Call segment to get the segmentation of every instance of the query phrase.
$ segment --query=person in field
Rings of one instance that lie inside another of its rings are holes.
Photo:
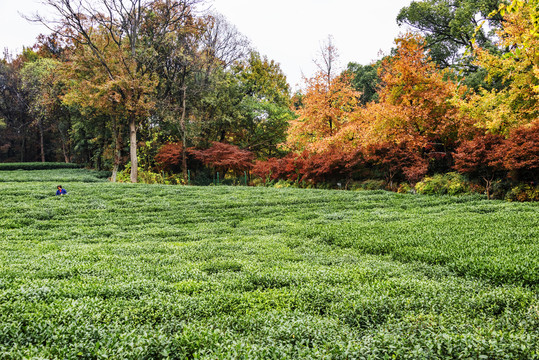
[[[64,189],[63,189],[61,185],[58,185],[57,188],[56,194],[57,196],[66,195],[67,193],[68,192]]]

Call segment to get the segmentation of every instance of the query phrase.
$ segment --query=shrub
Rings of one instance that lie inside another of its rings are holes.
[[[516,180],[523,181],[538,181],[539,167],[539,121],[537,121],[533,125],[520,127],[514,130],[511,134],[503,148],[504,162],[506,168],[510,173],[511,177]]]
[[[399,193],[404,194],[408,193],[413,192],[413,188],[410,184],[406,183],[401,183],[398,188],[397,191]]]
[[[477,136],[472,140],[463,142],[457,149],[454,155],[455,163],[454,168],[458,171],[467,175],[474,179],[484,181],[486,190],[487,198],[490,199],[492,184],[495,178],[502,175],[504,169],[500,150],[504,143],[504,138],[498,135],[488,134]]]
[[[169,174],[164,172],[160,173],[153,172],[149,170],[145,170],[139,167],[137,181],[138,183],[153,184],[177,185],[182,183],[182,179],[180,176],[173,174]],[[117,177],[117,181],[121,183],[130,183],[130,165],[128,164],[124,170],[118,173]]]
[[[445,174],[438,174],[432,177],[426,177],[420,182],[416,184],[415,188],[418,193],[428,195],[456,195],[470,193],[470,186],[464,177],[460,174],[453,172]]]
[[[386,182],[383,180],[375,180],[369,179],[371,180],[367,180],[360,182],[355,182],[351,184],[350,189],[355,191],[368,190],[385,190],[387,186]]]
[[[165,170],[171,170],[178,169],[181,164],[182,160],[182,155],[183,147],[182,143],[176,142],[178,143],[168,143],[160,147],[156,156],[155,157],[155,161]]]
[[[511,191],[506,195],[506,199],[510,201],[515,201],[524,202],[533,201],[531,202],[539,201],[539,186],[532,186],[528,184],[521,184],[511,189]]]
[[[285,180],[279,180],[278,182],[274,184],[274,187],[277,188],[287,188],[292,187],[293,183],[291,181]]]
[[[511,191],[512,187],[510,182],[508,181],[502,180],[498,180],[493,182],[492,187],[491,198],[494,199],[505,199],[507,194]],[[478,192],[480,191],[475,191]]]

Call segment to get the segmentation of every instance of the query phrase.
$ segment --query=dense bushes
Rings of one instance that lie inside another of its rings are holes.
[[[426,177],[420,182],[416,184],[415,188],[418,193],[429,195],[458,195],[468,193],[470,190],[470,186],[464,177],[457,173],[451,172],[446,174],[438,174],[432,177]]]
[[[291,153],[281,159],[273,158],[263,161],[256,161],[252,173],[261,178],[265,184],[273,184],[280,180],[304,187],[361,189],[367,187],[358,184],[370,180],[377,182],[376,188],[383,188],[404,193],[414,190],[412,185],[422,179],[415,188],[420,194],[448,194],[453,195],[477,192],[486,193],[487,197],[499,199],[506,198],[515,201],[535,201],[534,189],[539,178],[539,123],[521,127],[513,131],[507,139],[494,134],[478,134],[470,140],[464,141],[457,147],[454,153],[443,153],[445,159],[454,159],[453,168],[460,173],[432,174],[424,178],[432,161],[432,155],[428,148],[421,149],[404,142],[399,143],[385,142],[349,152],[333,147],[318,153]]]
[[[332,145],[316,152],[291,152],[281,158],[253,161],[254,153],[230,144],[215,142],[207,149],[187,149],[189,168],[193,170],[191,184],[205,184],[216,183],[216,173],[220,174],[220,183],[260,185],[286,187],[353,189],[385,189],[404,193],[417,191],[422,194],[443,194],[486,193],[487,198],[503,199],[507,196],[512,201],[533,201],[537,197],[530,192],[538,181],[539,165],[539,123],[519,127],[506,138],[499,135],[477,133],[472,137],[451,148],[434,148],[432,143],[425,147],[419,147],[411,142],[404,141],[399,143],[388,141],[361,148],[345,149]],[[162,169],[179,172],[182,152],[181,144],[173,143],[162,146],[155,159],[159,165],[159,174]],[[454,168],[458,173],[435,174],[434,171],[446,171]],[[244,172],[250,172],[249,182],[244,177]],[[444,166],[437,166],[443,161]]]

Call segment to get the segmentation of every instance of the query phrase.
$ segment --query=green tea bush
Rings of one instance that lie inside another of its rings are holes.
[[[0,182],[55,182],[59,184],[62,184],[66,182],[101,182],[106,181],[108,177],[104,177],[109,173],[83,169],[57,169],[53,170],[20,170],[0,171]]]
[[[40,170],[63,169],[76,169],[83,167],[79,164],[69,163],[45,162],[46,163],[40,162],[32,162],[30,163],[0,163],[0,171],[19,170]]]
[[[364,180],[366,181],[359,182],[355,182],[351,183],[350,188],[350,189],[355,191],[362,190],[385,190],[387,186],[386,182],[382,180]]]
[[[419,194],[432,195],[458,195],[470,193],[470,186],[466,179],[460,174],[453,172],[443,174],[438,174],[432,177],[426,177],[421,181],[416,184],[415,189]]]
[[[379,358],[420,359],[535,359],[539,353],[539,216],[539,203],[487,201],[481,196],[441,197],[414,196],[383,191],[344,192],[332,190],[260,187],[187,187],[158,185],[70,182],[64,183],[70,196],[53,196],[56,182],[32,181],[33,174],[15,171],[0,186],[0,358],[85,359],[111,358],[140,359],[375,359]],[[50,175],[40,172],[43,179],[60,177],[59,170],[50,170]],[[65,169],[64,178],[72,177],[74,169]]]

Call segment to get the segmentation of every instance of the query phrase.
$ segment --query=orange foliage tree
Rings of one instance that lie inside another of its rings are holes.
[[[119,46],[111,43],[109,37],[110,33],[103,29],[98,28],[88,35],[94,45],[100,48],[99,58],[91,46],[83,42],[76,43],[68,62],[64,64],[64,75],[69,81],[69,88],[62,100],[65,104],[75,106],[81,109],[84,114],[91,114],[105,116],[111,119],[111,127],[114,133],[115,151],[113,173],[113,182],[119,166],[121,149],[123,145],[122,130],[125,125],[129,126],[130,136],[131,182],[137,182],[137,128],[143,120],[147,118],[155,106],[154,96],[157,80],[146,68],[138,66],[136,62],[130,58],[130,46],[124,42]]]
[[[339,142],[346,146],[348,142],[353,146],[357,146],[389,142],[406,142],[415,147],[424,147],[434,140],[448,149],[458,139],[460,134],[468,129],[469,125],[461,115],[458,107],[453,102],[454,96],[462,96],[466,90],[447,78],[449,74],[438,69],[425,50],[423,38],[409,33],[396,40],[397,48],[395,55],[387,57],[381,62],[380,70],[381,84],[379,91],[379,102],[367,104],[352,121],[345,125],[337,136]]]
[[[332,137],[347,123],[352,119],[358,108],[360,93],[353,89],[348,74],[344,73],[336,77],[332,75],[336,54],[336,50],[330,41],[326,48],[321,49],[324,66],[319,66],[320,70],[311,78],[306,80],[306,89],[301,98],[301,105],[297,111],[297,119],[290,122],[287,143],[288,147],[294,150],[315,152],[324,151],[331,145]]]

